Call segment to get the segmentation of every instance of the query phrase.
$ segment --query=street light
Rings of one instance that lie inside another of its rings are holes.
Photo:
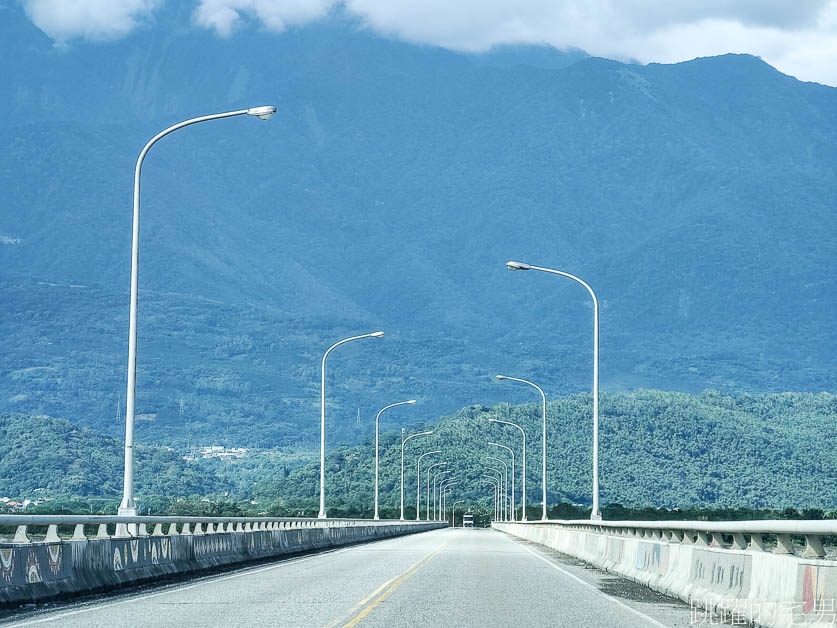
[[[512,521],[516,520],[515,488],[515,455],[513,449],[505,445],[497,443],[489,442],[488,445],[503,448],[509,451],[511,455],[512,459],[512,494],[511,498],[512,510]]]
[[[436,481],[439,476],[442,476],[452,472],[452,470],[448,469],[447,470],[443,470],[436,473],[433,478],[433,516],[434,520],[438,520],[438,516],[439,510],[437,507],[437,502],[436,498],[437,494],[436,489]]]
[[[503,465],[504,473],[505,492],[504,507],[505,507],[508,500],[508,494],[509,490],[508,483],[508,467],[506,463],[502,460],[496,457],[486,455],[485,458],[491,460],[501,463]],[[508,510],[509,509],[505,508],[505,517],[508,521]]]
[[[404,521],[404,450],[406,442],[413,438],[433,434],[433,430],[413,434],[404,439],[405,428],[402,428],[401,433],[402,444],[401,445],[401,471],[400,494],[400,520]]]
[[[376,416],[375,425],[375,489],[374,512],[374,519],[379,520],[378,504],[379,500],[379,420],[382,413],[390,408],[401,405],[415,404],[417,400],[409,400],[391,404],[386,406],[380,410]]]
[[[133,491],[133,454],[135,407],[137,340],[138,267],[139,249],[140,178],[143,161],[150,148],[160,139],[174,131],[193,124],[218,119],[242,115],[252,115],[266,120],[277,111],[274,106],[261,106],[252,108],[208,115],[189,119],[169,127],[155,135],[144,147],[138,157],[135,168],[133,193],[132,254],[129,323],[129,345],[126,402],[126,423],[124,457],[123,497],[118,510],[119,516],[136,516],[137,512]]]
[[[427,468],[425,472],[426,476],[426,520],[430,521],[430,472],[434,467],[447,465],[447,461],[436,463]]]
[[[440,521],[444,519],[443,514],[442,502],[443,492],[447,487],[449,483],[453,482],[457,478],[454,476],[443,478],[439,483],[439,511],[438,520]]]
[[[326,360],[331,351],[337,347],[348,342],[366,338],[381,338],[384,334],[383,330],[376,332],[350,337],[337,342],[330,346],[323,355],[321,367],[321,446],[320,469],[320,507],[318,518],[323,519],[327,518],[325,507],[324,491],[325,471],[325,393],[326,371]]]
[[[515,381],[527,384],[535,388],[540,392],[542,399],[542,493],[542,520],[547,520],[547,499],[546,476],[547,443],[546,436],[546,417],[547,413],[545,392],[539,386],[530,381],[518,378],[501,375],[497,374],[496,377],[499,380],[506,380]]]
[[[523,437],[522,474],[522,514],[521,521],[527,521],[526,510],[526,434],[522,427],[514,423],[507,421],[497,419],[489,418],[489,421],[492,422],[509,425],[519,429]]]
[[[591,516],[591,520],[601,520],[599,505],[598,459],[598,423],[599,419],[598,402],[599,323],[599,310],[597,297],[592,289],[588,284],[578,277],[562,271],[535,266],[520,262],[510,261],[506,264],[509,270],[536,270],[558,275],[568,278],[582,285],[589,293],[593,301],[594,330],[593,339],[593,502]]]
[[[416,517],[416,521],[420,521],[420,480],[421,476],[420,469],[420,465],[422,458],[428,455],[436,454],[441,453],[441,450],[435,450],[433,451],[426,452],[420,455],[417,461],[417,494]]]
[[[498,500],[499,489],[496,478],[483,473],[483,477],[488,479],[484,480],[491,483],[494,488],[494,508],[495,512],[494,519],[495,521],[499,519]]]
[[[506,500],[502,498],[503,493],[504,495],[503,486],[503,472],[499,469],[492,467],[484,467],[485,470],[496,472],[498,475],[498,479],[500,487],[501,496],[501,513],[503,520],[507,519],[506,512]]]
[[[457,504],[462,503],[466,500],[458,500],[456,501],[455,501],[452,507],[452,512],[451,527],[455,529],[455,508]],[[463,523],[463,528],[464,526],[464,521]]]
[[[445,485],[443,493],[441,497],[442,507],[442,515],[440,521],[446,521],[446,500],[448,492],[451,491],[453,486],[458,485],[458,482],[450,482],[449,484]]]

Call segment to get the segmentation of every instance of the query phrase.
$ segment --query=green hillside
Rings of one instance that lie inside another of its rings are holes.
[[[791,393],[768,395],[724,395],[712,390],[696,395],[648,390],[602,395],[600,433],[601,505],[617,503],[627,507],[784,509],[788,508],[834,510],[837,506],[837,459],[832,426],[837,418],[837,396],[829,394]],[[146,446],[139,448],[136,466],[137,494],[141,504],[167,504],[179,497],[208,497],[247,504],[254,500],[259,511],[314,515],[318,506],[319,464],[315,457],[288,450],[254,450],[239,460],[184,460],[181,452]],[[59,420],[15,415],[0,419],[0,494],[16,497],[32,496],[38,487],[50,495],[118,497],[121,493],[121,442]],[[443,452],[424,460],[445,461],[457,479],[456,497],[487,505],[491,488],[481,480],[486,454],[510,460],[486,443],[497,440],[517,449],[517,492],[520,499],[522,457],[518,432],[486,421],[490,415],[519,423],[527,432],[527,503],[539,507],[541,491],[540,405],[526,404],[518,406],[472,406],[421,427],[434,429],[434,435],[410,440],[407,451],[405,504],[415,504],[415,453],[439,449]],[[548,410],[547,504],[590,504],[591,414],[589,395],[577,394],[550,402]],[[342,446],[329,450],[326,466],[327,507],[331,513],[372,515],[375,455],[370,441],[354,447]],[[400,432],[388,431],[381,435],[380,501],[383,514],[396,515],[400,496]]]

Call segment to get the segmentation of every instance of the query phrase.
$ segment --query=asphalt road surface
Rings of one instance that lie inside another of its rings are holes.
[[[2,620],[17,626],[202,626],[326,626],[563,627],[616,627],[687,626],[695,623],[689,606],[561,555],[490,529],[444,529],[325,552],[177,583],[107,597],[100,600],[24,611]]]

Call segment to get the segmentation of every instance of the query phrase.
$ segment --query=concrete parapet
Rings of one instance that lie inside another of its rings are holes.
[[[837,561],[793,555],[789,538],[780,539],[776,551],[765,551],[760,534],[753,535],[753,547],[748,548],[742,534],[737,534],[731,547],[724,547],[715,535],[699,537],[697,543],[682,542],[673,534],[670,539],[627,534],[616,528],[591,528],[550,524],[493,523],[492,527],[520,538],[546,546],[646,585],[655,590],[681,599],[693,605],[697,624],[701,623],[702,612],[711,612],[714,618],[725,617],[732,623],[775,627],[796,626],[837,626]]]
[[[165,535],[161,526],[156,526],[153,535],[108,536],[105,523],[100,524],[96,537],[88,538],[76,528],[71,540],[60,540],[54,527],[50,529],[42,542],[31,542],[23,525],[12,543],[0,543],[0,606],[11,606],[115,588],[129,584],[153,581],[169,575],[197,572],[223,566],[426,531],[447,526],[437,522],[418,523],[396,521],[369,523],[360,522],[315,528],[280,526],[268,530],[254,524],[253,530],[244,532],[238,524],[235,531],[224,531],[221,524],[215,532],[202,529],[199,523],[191,534],[187,522],[179,534],[174,523]]]

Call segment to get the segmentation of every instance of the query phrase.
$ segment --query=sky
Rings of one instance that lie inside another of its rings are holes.
[[[338,5],[377,32],[406,41],[439,46],[462,51],[483,51],[500,44],[548,44],[560,49],[578,48],[596,56],[628,61],[670,63],[731,52],[755,54],[783,72],[802,80],[837,86],[837,0],[73,0],[21,0],[30,19],[59,45],[71,46],[75,40],[110,41],[124,37],[135,29],[154,28],[154,12],[167,2],[184,1],[194,3],[190,27],[209,30],[224,38],[243,37],[250,26],[277,32],[323,18]]]

